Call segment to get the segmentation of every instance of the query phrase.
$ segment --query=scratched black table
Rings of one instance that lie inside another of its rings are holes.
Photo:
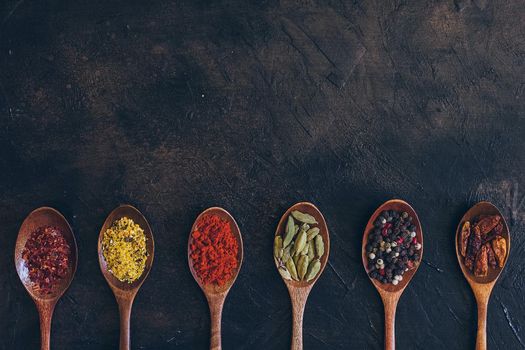
[[[397,344],[400,349],[467,349],[475,346],[476,312],[473,296],[457,265],[453,239],[456,226],[463,213],[478,200],[490,200],[500,207],[511,227],[512,249],[509,263],[495,289],[489,308],[488,341],[490,349],[516,349],[525,347],[525,321],[523,259],[525,204],[525,157],[524,136],[525,10],[521,1],[215,1],[124,1],[4,0],[0,6],[0,212],[0,349],[38,349],[38,315],[15,273],[12,254],[19,225],[31,209],[48,204],[63,212],[74,228],[79,246],[79,268],[72,286],[57,306],[52,331],[53,349],[116,349],[118,342],[118,309],[100,272],[96,252],[97,234],[107,214],[121,202],[138,206],[151,222],[157,245],[154,267],[136,300],[132,316],[132,348],[137,349],[207,349],[210,318],[205,299],[188,271],[185,252],[190,226],[199,212],[212,205],[225,206],[236,218],[244,236],[245,262],[224,309],[223,340],[224,349],[288,349],[291,335],[291,307],[286,289],[271,261],[272,236],[281,213],[300,199],[314,202],[326,216],[332,240],[330,263],[311,294],[304,318],[305,349],[382,349],[383,315],[380,299],[365,275],[360,258],[361,235],[369,216],[380,203],[395,196],[409,201],[419,213],[425,236],[424,263],[400,301],[397,318]]]

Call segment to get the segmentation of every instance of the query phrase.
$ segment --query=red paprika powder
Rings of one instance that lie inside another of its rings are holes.
[[[214,284],[221,286],[233,278],[238,265],[237,257],[239,248],[237,240],[233,233],[229,222],[216,215],[204,215],[197,223],[194,230],[191,235],[192,239],[190,243],[190,254],[195,272],[203,284]]]

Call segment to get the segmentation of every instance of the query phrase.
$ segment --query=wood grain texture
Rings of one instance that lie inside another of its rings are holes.
[[[292,325],[291,350],[303,350],[303,324],[304,312],[309,293],[323,272],[328,262],[330,253],[330,237],[328,227],[325,218],[317,207],[313,204],[309,202],[298,202],[290,207],[282,216],[277,226],[275,236],[279,235],[283,235],[286,229],[286,222],[293,211],[299,211],[313,216],[318,223],[314,226],[319,228],[319,233],[323,238],[325,253],[320,257],[321,267],[317,275],[309,281],[283,280],[289,292],[292,306]],[[278,267],[276,262],[276,269]]]
[[[36,304],[39,316],[40,322],[41,344],[41,350],[50,350],[51,338],[51,326],[54,309],[56,305],[56,300],[47,300],[43,302],[37,302]]]
[[[362,241],[361,252],[363,265],[368,276],[368,259],[366,251],[366,246],[368,242],[368,237],[374,227],[374,223],[384,210],[394,210],[398,212],[407,212],[409,216],[413,219],[412,223],[415,227],[416,236],[417,240],[422,246],[419,252],[420,260],[416,262],[415,267],[407,271],[403,276],[403,280],[396,285],[390,283],[384,284],[369,276],[370,280],[380,294],[384,306],[385,322],[385,329],[384,346],[386,350],[394,350],[396,346],[395,325],[395,318],[398,302],[405,289],[411,281],[419,268],[423,259],[424,245],[423,233],[421,223],[415,210],[407,202],[400,199],[392,199],[385,202],[378,207],[371,216],[365,228]]]
[[[309,294],[314,284],[306,287],[300,288],[296,288],[288,286],[292,307],[292,329],[291,346],[291,350],[303,350],[303,326],[304,312]]]
[[[233,212],[243,233],[245,254],[242,270],[224,306],[221,332],[223,349],[289,350],[292,333],[292,308],[288,292],[271,259],[272,241],[277,222],[290,204],[304,199],[320,206],[331,229],[330,261],[310,294],[304,316],[303,345],[306,350],[383,349],[384,309],[380,298],[363,270],[360,245],[364,226],[378,204],[390,198],[404,198],[416,208],[425,229],[425,256],[418,273],[400,300],[396,315],[397,349],[437,349],[463,350],[475,348],[477,326],[476,301],[455,257],[454,232],[463,214],[476,202],[487,199],[498,206],[507,219],[515,248],[525,246],[525,145],[523,141],[525,106],[525,8],[520,0],[365,1],[117,0],[66,1],[4,0],[0,8],[0,236],[0,350],[39,349],[40,341],[38,313],[14,272],[11,253],[21,221],[33,208],[47,204],[59,209],[71,222],[79,248],[79,264],[75,279],[55,310],[51,340],[55,350],[111,350],[119,348],[119,316],[115,298],[100,272],[96,254],[98,231],[107,214],[120,203],[132,203],[146,215],[156,235],[155,265],[134,302],[131,324],[133,350],[209,350],[210,321],[208,303],[188,270],[186,252],[188,233],[196,216],[206,208],[217,204]],[[525,342],[524,249],[513,249],[488,306],[487,345],[492,350],[523,349]]]
[[[393,350],[396,348],[395,325],[395,319],[397,307],[401,293],[381,293],[381,298],[383,302],[384,307],[385,321],[385,325],[384,348],[387,350]]]
[[[98,254],[100,269],[115,297],[118,306],[120,321],[120,335],[119,346],[120,350],[131,350],[131,312],[135,298],[138,292],[151,271],[155,253],[155,245],[152,230],[148,222],[141,212],[136,208],[128,204],[122,204],[117,207],[108,214],[99,232],[98,245]],[[115,222],[124,217],[129,218],[142,229],[146,238],[146,248],[147,256],[143,272],[137,279],[130,283],[121,281],[112,274],[109,267],[105,261],[102,242],[106,232]]]
[[[187,256],[189,269],[193,277],[203,292],[207,299],[210,313],[210,350],[218,350],[222,349],[222,335],[221,330],[222,316],[222,312],[226,298],[230,290],[233,286],[241,269],[243,261],[244,253],[242,234],[236,221],[230,213],[221,207],[210,207],[199,214],[196,219],[190,231],[187,246]],[[202,218],[209,215],[214,215],[226,221],[230,224],[231,231],[236,240],[238,245],[237,262],[237,267],[231,278],[222,285],[213,284],[204,284],[194,269],[194,263],[191,257],[191,252],[192,234],[196,229],[197,225]]]
[[[116,298],[119,310],[120,324],[120,331],[119,350],[131,350],[131,329],[130,322],[134,296],[130,297],[126,295],[119,297],[118,295]]]
[[[22,223],[19,229],[14,251],[14,259],[16,271],[20,280],[34,302],[39,316],[40,333],[41,337],[40,342],[40,346],[42,350],[49,350],[51,342],[51,325],[55,307],[58,301],[69,287],[76,273],[78,261],[78,250],[76,240],[71,227],[69,223],[63,215],[55,209],[48,207],[40,207],[30,212]],[[29,273],[23,253],[27,242],[35,230],[47,226],[56,227],[61,233],[63,237],[70,247],[69,264],[67,272],[63,278],[57,281],[48,293],[42,293],[38,285],[32,282],[29,277]]]
[[[478,318],[477,327],[476,346],[476,350],[487,350],[487,332],[486,328],[487,322],[487,314],[488,304],[490,297],[490,293],[482,297],[477,295],[476,299],[477,303]]]
[[[210,338],[210,350],[222,350],[221,322],[222,324],[222,313],[227,293],[221,293],[207,296],[210,312],[211,325]]]
[[[456,254],[459,265],[474,294],[476,301],[478,314],[477,323],[476,350],[487,350],[487,323],[488,305],[492,291],[510,256],[510,235],[508,226],[505,218],[497,207],[491,203],[486,201],[481,201],[470,208],[463,216],[457,227],[455,239]],[[461,255],[459,248],[461,237],[461,231],[464,223],[468,221],[472,223],[479,219],[483,215],[500,215],[503,226],[501,233],[506,242],[506,255],[503,263],[503,267],[498,266],[495,268],[489,267],[489,273],[483,277],[478,277],[465,267],[463,258]]]

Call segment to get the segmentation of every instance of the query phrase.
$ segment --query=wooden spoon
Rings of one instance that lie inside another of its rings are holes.
[[[285,231],[288,218],[291,214],[291,212],[295,210],[312,215],[318,223],[314,225],[320,229],[319,233],[323,238],[325,249],[324,255],[320,258],[321,268],[315,278],[309,281],[298,281],[283,279],[284,282],[288,289],[292,305],[292,319],[293,323],[292,328],[292,333],[291,350],[299,350],[303,349],[303,317],[307,299],[312,288],[324,270],[328,260],[330,249],[330,238],[326,222],[322,214],[314,204],[307,202],[301,202],[295,204],[287,210],[279,221],[275,235],[282,235]]]
[[[120,350],[130,350],[130,320],[132,305],[136,295],[149,273],[152,266],[154,255],[154,241],[152,231],[146,219],[139,210],[130,205],[121,205],[115,209],[109,214],[101,228],[98,241],[98,254],[101,271],[114,294],[119,307],[120,319]],[[146,237],[146,248],[148,255],[144,271],[140,277],[135,281],[131,283],[123,282],[117,279],[109,270],[103,255],[102,246],[103,237],[107,229],[111,227],[114,222],[122,217],[126,217],[131,219],[143,229]]]
[[[390,350],[395,350],[395,315],[398,302],[403,292],[415,274],[420,264],[416,264],[414,268],[406,272],[403,276],[403,280],[396,285],[390,283],[384,284],[377,280],[372,278],[368,274],[368,263],[366,251],[366,245],[368,242],[368,236],[374,227],[374,223],[380,214],[386,210],[393,210],[399,212],[407,212],[413,218],[412,222],[416,227],[416,237],[418,241],[422,246],[419,252],[420,255],[419,262],[421,262],[423,254],[423,235],[421,225],[417,215],[413,208],[405,201],[398,199],[393,199],[382,204],[373,214],[368,222],[363,236],[362,247],[362,254],[363,264],[371,281],[378,291],[384,304],[385,320],[385,349]]]
[[[456,253],[460,267],[464,275],[471,287],[477,303],[478,313],[478,325],[476,343],[476,350],[484,350],[487,348],[486,343],[486,327],[488,303],[493,288],[507,262],[510,251],[510,236],[508,227],[504,217],[495,205],[489,202],[484,201],[476,204],[465,213],[458,226],[456,232]],[[506,240],[507,248],[507,252],[503,267],[489,268],[488,276],[482,277],[477,277],[469,270],[464,265],[463,258],[460,253],[459,248],[459,242],[461,235],[462,226],[467,221],[471,222],[481,215],[500,215],[503,226],[502,237]]]
[[[234,218],[225,209],[218,207],[212,207],[203,211],[196,219],[192,227],[188,241],[188,258],[189,268],[195,280],[204,293],[207,299],[210,311],[211,323],[210,349],[214,350],[218,350],[222,349],[221,340],[221,323],[223,306],[227,295],[234,283],[239,273],[243,259],[243,244],[240,230]],[[214,284],[203,284],[201,280],[198,276],[193,266],[193,261],[190,255],[191,251],[192,233],[195,231],[197,223],[205,216],[211,215],[216,215],[230,223],[231,230],[237,240],[239,249],[238,250],[237,260],[238,262],[237,269],[230,280],[221,286]]]
[[[56,303],[70,285],[76,271],[78,256],[76,241],[72,230],[69,224],[62,214],[53,208],[45,207],[41,207],[31,212],[24,220],[19,230],[14,253],[15,266],[19,277],[22,283],[36,304],[40,319],[41,339],[41,350],[50,350],[50,334],[52,317]],[[68,272],[67,276],[56,285],[49,294],[45,294],[40,291],[37,285],[33,284],[29,278],[29,273],[22,255],[25,245],[33,231],[43,226],[51,226],[56,227],[60,230],[70,247],[71,252]]]

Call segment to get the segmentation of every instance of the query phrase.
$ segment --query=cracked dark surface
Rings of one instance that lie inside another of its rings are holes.
[[[525,103],[525,10],[521,1],[452,0],[444,1],[119,1],[5,0],[0,7],[0,217],[3,224],[0,240],[0,349],[38,349],[39,339],[37,311],[16,276],[12,254],[19,225],[30,210],[45,204],[61,210],[72,224],[80,248],[77,276],[56,309],[52,331],[53,349],[116,349],[118,341],[117,305],[99,270],[96,251],[97,233],[106,215],[121,202],[137,205],[150,221],[157,243],[154,267],[136,300],[132,316],[132,348],[137,349],[204,349],[208,348],[209,316],[205,299],[188,271],[185,251],[190,227],[199,212],[209,206],[222,205],[236,217],[244,237],[245,262],[222,315],[224,349],[289,349],[291,329],[289,296],[271,260],[272,237],[280,215],[295,201],[312,200],[326,216],[332,239],[330,263],[310,295],[304,319],[305,349],[381,349],[383,345],[383,313],[380,299],[363,270],[360,255],[361,237],[369,215],[384,201],[397,196],[410,202],[419,213],[425,236],[424,262],[400,301],[397,317],[397,344],[400,349],[467,349],[475,346],[476,316],[474,298],[458,267],[454,249],[455,228],[463,213],[478,200],[494,201],[507,218],[512,235],[511,257],[489,304],[488,343],[490,349],[524,349],[525,323],[523,256],[525,208]]]

